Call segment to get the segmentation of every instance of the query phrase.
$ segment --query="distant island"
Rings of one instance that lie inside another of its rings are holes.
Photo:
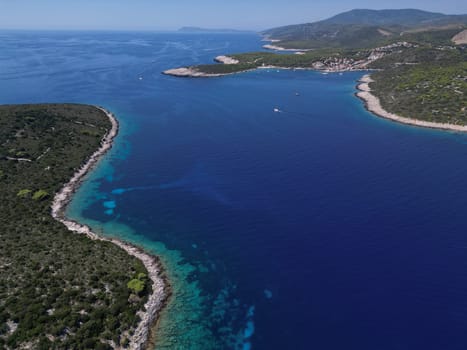
[[[359,85],[363,90],[357,95],[366,101],[368,109],[381,116],[398,121],[428,127],[464,131],[467,124],[467,15],[447,15],[412,9],[402,10],[352,10],[319,22],[279,27],[262,32],[263,40],[271,42],[263,46],[267,51],[228,54],[216,57],[215,61],[222,64],[208,64],[165,70],[164,74],[182,77],[216,77],[258,69],[306,69],[324,72],[336,72],[370,70],[374,72]],[[285,50],[292,51],[288,54],[273,52]],[[380,108],[374,108],[376,98]]]
[[[242,30],[230,29],[226,29],[222,28],[218,29],[214,28],[209,28],[193,27],[189,26],[187,27],[183,27],[179,29],[178,28],[178,32],[189,33],[252,33],[253,31]]]

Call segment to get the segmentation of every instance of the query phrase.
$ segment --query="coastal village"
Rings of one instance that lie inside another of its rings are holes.
[[[251,70],[256,68],[265,69],[309,69],[324,72],[339,72],[365,70],[368,69],[370,64],[382,58],[391,53],[400,52],[404,49],[417,47],[417,45],[406,41],[402,41],[368,50],[362,50],[351,56],[339,55],[339,54],[319,59],[312,57],[306,61],[307,52],[299,49],[290,49],[295,52],[290,54],[303,56],[303,61],[307,63],[302,66],[272,65],[267,63],[260,63],[263,59],[257,58],[252,62],[241,61],[239,58],[226,55],[216,57],[213,61],[226,65],[234,66],[244,64],[250,64],[253,66],[245,69],[226,73],[215,73],[207,72],[198,67],[184,67],[166,70],[163,74],[181,77],[217,77]],[[279,48],[275,46],[274,50]]]

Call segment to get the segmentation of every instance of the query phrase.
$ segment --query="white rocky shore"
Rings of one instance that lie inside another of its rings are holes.
[[[303,49],[285,48],[281,46],[280,46],[276,44],[282,41],[279,39],[272,39],[268,36],[264,36],[262,40],[263,41],[271,43],[261,46],[266,49],[277,51],[282,51],[287,52],[287,51],[291,52],[295,52],[298,54],[302,54],[306,52],[307,51],[312,51],[312,49]]]
[[[265,44],[267,45],[263,45],[263,48],[276,51],[293,52],[301,52],[312,51],[312,49],[301,49],[285,48],[277,45]]]
[[[180,68],[171,69],[164,71],[163,70],[163,74],[168,75],[179,77],[219,77],[224,75],[226,74],[217,74],[207,73],[201,72],[193,68],[187,67],[182,67]]]
[[[222,55],[221,56],[217,56],[214,60],[217,62],[229,65],[234,64],[238,64],[239,62],[239,60],[233,58],[228,56]]]
[[[69,230],[79,234],[83,234],[93,240],[107,241],[117,245],[131,255],[142,261],[148,272],[148,276],[152,282],[152,293],[149,297],[144,310],[139,311],[139,315],[141,320],[134,333],[130,338],[129,349],[136,350],[144,349],[149,340],[152,325],[154,324],[161,309],[167,297],[166,286],[165,282],[162,276],[161,267],[157,258],[145,252],[141,249],[125,242],[115,239],[111,239],[100,236],[95,233],[87,226],[68,219],[65,215],[65,210],[73,195],[81,183],[88,172],[95,166],[105,153],[111,149],[114,139],[118,132],[118,123],[115,117],[109,112],[101,107],[96,107],[105,113],[111,122],[112,126],[110,131],[106,134],[101,142],[101,146],[75,174],[72,178],[55,196],[51,207],[52,211],[52,216],[57,220],[65,225]]]
[[[228,73],[208,73],[199,71],[195,68],[189,67],[180,67],[182,68],[177,68],[166,70],[161,73],[168,75],[179,77],[192,77],[196,78],[211,77],[219,77],[229,75]],[[227,65],[233,65],[241,63],[238,60],[228,56],[223,55],[215,57],[214,61]]]
[[[422,127],[454,131],[467,132],[467,125],[459,125],[444,123],[439,123],[419,120],[400,116],[389,112],[382,108],[379,98],[372,94],[369,84],[373,81],[368,73],[360,79],[357,87],[359,91],[356,95],[365,102],[366,108],[371,112],[381,117],[402,123]]]

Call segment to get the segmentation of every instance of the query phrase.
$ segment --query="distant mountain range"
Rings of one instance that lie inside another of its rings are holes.
[[[335,16],[325,20],[311,23],[292,25],[267,30],[261,33],[272,39],[281,40],[281,46],[288,47],[292,46],[306,48],[340,47],[349,48],[356,48],[371,47],[408,33],[417,33],[427,31],[452,30],[463,29],[467,27],[467,15],[448,15],[413,9],[389,10],[375,10],[355,9]]]
[[[462,23],[466,21],[467,15],[447,15],[440,13],[436,13],[413,9],[391,10],[374,10],[357,9],[339,14],[321,22],[339,24],[343,25],[348,24],[356,24],[382,26],[396,26],[415,27],[456,23]]]
[[[193,27],[187,26],[189,27],[183,27],[178,30],[179,32],[192,33],[247,33],[252,31],[243,30],[227,29],[206,28],[194,27]]]

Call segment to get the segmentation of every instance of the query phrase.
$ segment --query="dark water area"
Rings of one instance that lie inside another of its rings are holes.
[[[68,213],[105,233],[133,241],[162,257],[175,294],[163,316],[157,345],[163,349],[357,349],[361,350],[426,349],[467,349],[467,161],[467,139],[465,135],[400,125],[371,116],[354,95],[356,81],[363,73],[325,74],[307,71],[263,70],[213,79],[180,79],[159,74],[163,70],[179,66],[210,62],[216,55],[261,49],[260,37],[250,34],[216,34],[49,32],[0,32],[0,99],[1,103],[68,102],[99,104],[115,112],[123,125],[115,148],[79,191]]]

